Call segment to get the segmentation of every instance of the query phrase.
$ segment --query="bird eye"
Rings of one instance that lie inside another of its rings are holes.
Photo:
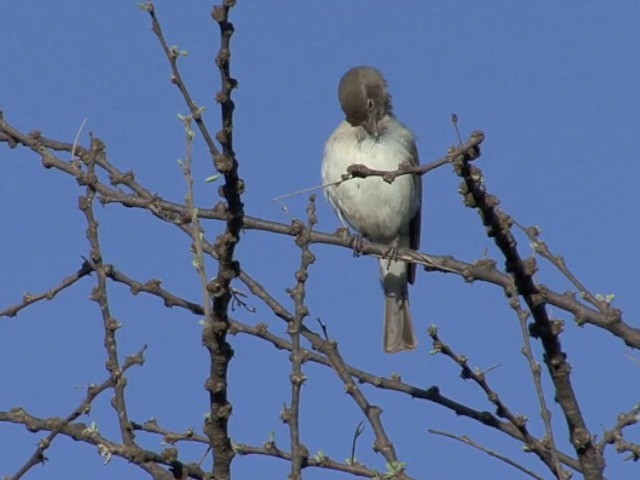
[[[372,99],[371,98],[367,98],[367,108],[368,110],[372,110],[374,106],[374,103]]]

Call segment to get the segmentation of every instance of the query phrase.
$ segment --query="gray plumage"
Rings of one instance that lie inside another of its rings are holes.
[[[339,100],[346,118],[331,135],[326,143],[322,167],[322,177],[325,184],[339,181],[349,165],[360,163],[379,170],[395,170],[403,163],[420,164],[413,134],[395,118],[386,83],[381,73],[373,67],[360,66],[350,69],[342,78],[339,85]],[[371,241],[415,249],[419,248],[422,190],[421,177],[414,175],[405,175],[396,178],[390,185],[378,177],[356,178],[326,188],[325,193],[330,203],[342,221]],[[415,282],[415,265],[393,260],[380,259],[381,282],[385,297],[384,351],[391,353],[415,348],[417,344],[410,309],[407,283]]]

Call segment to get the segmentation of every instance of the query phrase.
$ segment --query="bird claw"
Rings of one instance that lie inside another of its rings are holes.
[[[399,246],[399,238],[393,239],[393,241],[385,251],[382,258],[386,259],[388,260],[387,265],[387,270],[389,269],[392,261],[396,262],[398,258]]]
[[[360,233],[356,233],[356,234],[352,236],[351,243],[351,245],[353,249],[353,256],[358,258],[361,254],[363,246],[363,237]]]

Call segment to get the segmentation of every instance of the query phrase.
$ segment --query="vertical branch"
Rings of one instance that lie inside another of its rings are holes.
[[[288,323],[288,332],[291,338],[292,350],[290,357],[292,368],[290,379],[292,385],[291,390],[291,403],[289,408],[285,408],[282,417],[284,422],[289,424],[291,448],[291,472],[289,476],[289,480],[300,480],[302,476],[302,468],[306,465],[309,453],[307,449],[300,441],[299,415],[300,411],[301,387],[306,379],[302,371],[303,355],[300,343],[300,334],[304,318],[308,316],[308,310],[304,302],[306,294],[305,288],[308,277],[308,268],[315,260],[315,255],[309,250],[310,240],[310,234],[317,221],[315,206],[315,196],[311,196],[307,210],[308,218],[307,228],[301,229],[299,234],[296,238],[296,243],[301,251],[301,263],[300,268],[296,273],[296,285],[289,293],[295,304],[295,312],[293,320]]]
[[[91,299],[98,303],[103,320],[104,338],[104,344],[108,359],[105,365],[113,381],[114,395],[112,405],[116,412],[123,442],[125,446],[134,446],[134,434],[130,428],[125,399],[125,390],[126,382],[123,375],[123,370],[119,363],[116,336],[116,331],[122,326],[111,314],[107,298],[107,280],[110,267],[103,262],[98,233],[98,224],[93,212],[93,204],[96,193],[94,184],[98,181],[95,172],[96,157],[104,156],[104,145],[102,141],[96,138],[92,138],[90,151],[86,160],[87,172],[80,181],[86,185],[86,195],[80,198],[79,207],[83,212],[87,221],[87,236],[90,246],[90,259],[97,277],[97,286],[92,290]]]
[[[544,360],[555,388],[555,397],[561,408],[569,428],[570,440],[577,454],[586,479],[603,479],[604,461],[601,452],[594,443],[583,417],[571,383],[570,374],[571,367],[567,361],[567,354],[563,351],[559,338],[560,326],[549,318],[544,297],[533,280],[536,265],[523,261],[517,249],[517,242],[511,231],[512,219],[498,208],[499,199],[487,193],[481,170],[469,162],[470,158],[461,154],[454,161],[455,171],[463,180],[460,189],[467,207],[478,209],[489,237],[493,237],[496,244],[504,256],[506,271],[512,276],[517,293],[523,297],[533,317],[533,323],[529,328],[531,336],[540,340],[544,350]],[[556,470],[556,475],[561,479],[562,471]]]
[[[189,232],[193,241],[192,246],[193,264],[198,274],[203,291],[203,307],[206,324],[212,322],[212,298],[207,289],[208,279],[205,266],[203,244],[203,234],[198,215],[198,210],[195,204],[195,195],[193,186],[192,163],[192,151],[193,141],[195,134],[191,128],[191,124],[193,117],[189,116],[180,117],[185,126],[186,148],[186,156],[181,165],[185,179],[187,189],[186,200],[187,206],[190,212],[190,225]]]
[[[239,241],[244,219],[244,206],[240,197],[244,190],[244,183],[238,175],[238,165],[233,148],[233,118],[234,104],[231,98],[231,92],[237,85],[237,81],[230,76],[230,40],[235,28],[228,20],[229,11],[235,4],[235,0],[223,0],[222,4],[213,8],[212,17],[219,24],[221,40],[216,62],[221,77],[221,87],[215,98],[221,106],[222,127],[215,137],[222,147],[222,152],[217,148],[202,117],[203,110],[192,99],[179,71],[177,61],[181,53],[176,47],[169,47],[164,36],[152,1],[147,1],[143,8],[151,15],[152,27],[170,64],[172,72],[171,80],[179,89],[202,135],[212,157],[215,169],[225,178],[219,192],[225,201],[215,207],[224,216],[226,223],[225,232],[216,238],[213,255],[218,259],[218,270],[215,278],[207,284],[208,297],[213,297],[212,313],[203,330],[203,343],[210,355],[210,371],[204,387],[209,393],[210,406],[205,428],[212,450],[214,463],[213,472],[216,479],[230,479],[230,467],[234,454],[228,432],[228,421],[232,411],[232,406],[228,399],[228,367],[234,352],[227,340],[229,327],[228,308],[232,297],[230,283],[240,273],[240,265],[233,257],[236,245]],[[193,219],[193,208],[189,218]]]
[[[152,22],[152,30],[156,35],[165,54],[169,62],[172,71],[171,80],[177,87],[180,91],[197,125],[203,136],[211,155],[214,157],[219,154],[217,147],[207,128],[202,115],[204,110],[196,104],[191,97],[188,89],[183,80],[178,67],[178,60],[180,56],[180,52],[177,48],[169,46],[163,34],[161,26],[156,14],[154,3],[149,0],[141,7],[150,14]]]
[[[381,416],[382,412],[381,408],[370,403],[354,379],[354,375],[358,380],[362,379],[345,362],[340,353],[335,341],[324,338],[301,325],[300,332],[311,344],[313,349],[324,356],[318,358],[326,359],[327,364],[332,367],[344,385],[345,392],[352,397],[367,419],[372,428],[375,438],[373,450],[382,455],[387,463],[388,473],[398,479],[408,478],[404,472],[406,465],[398,459],[394,446],[387,434],[383,425]],[[289,323],[294,322],[294,315],[292,315],[256,281],[244,272],[240,272],[240,278],[254,295],[261,299],[277,316]],[[294,222],[291,228],[298,234],[303,227],[299,222]],[[377,380],[371,383],[378,386]]]
[[[221,76],[221,89],[216,96],[221,105],[222,115],[222,127],[216,136],[222,147],[222,153],[214,155],[215,169],[224,176],[224,184],[221,188],[221,196],[226,200],[226,231],[216,238],[215,249],[219,259],[217,276],[208,285],[208,291],[213,295],[213,319],[205,325],[203,333],[203,342],[210,355],[210,372],[205,387],[209,391],[210,403],[209,419],[205,427],[205,431],[210,440],[213,451],[214,465],[213,473],[216,479],[230,479],[230,467],[234,454],[228,432],[228,421],[232,411],[232,406],[228,399],[228,366],[233,355],[233,350],[226,339],[229,327],[228,309],[231,298],[230,282],[237,276],[240,268],[239,264],[233,257],[236,244],[239,243],[244,214],[243,205],[240,196],[244,189],[243,181],[238,177],[238,164],[234,154],[232,142],[233,114],[234,107],[231,97],[231,91],[236,85],[229,72],[230,49],[229,45],[234,26],[228,22],[228,13],[234,2],[226,1],[221,5],[213,8],[213,17],[220,26],[221,44],[216,60]]]
[[[228,16],[229,10],[236,4],[235,0],[224,0],[222,5],[214,7],[212,11],[212,17],[219,24],[221,39],[221,43],[219,51],[216,57],[216,64],[220,73],[221,89],[216,95],[216,101],[221,104],[222,128],[217,134],[216,138],[222,146],[223,150],[223,154],[214,159],[217,162],[233,161],[234,154],[232,145],[233,133],[233,113],[235,106],[231,98],[231,93],[233,89],[237,87],[237,81],[230,74],[230,61],[231,55],[230,44],[230,40],[234,32],[233,24],[228,21]],[[222,166],[215,165],[219,172],[221,168],[228,168],[232,166],[223,164]],[[231,157],[225,159],[225,156]]]
[[[531,340],[527,324],[529,313],[523,309],[514,284],[512,281],[510,287],[505,289],[505,293],[509,300],[510,307],[516,311],[520,325],[523,342],[522,352],[526,359],[529,365],[538,399],[541,417],[545,426],[546,438],[544,443],[549,447],[552,463],[553,470],[557,477],[562,480],[570,478],[569,474],[563,472],[555,442],[551,421],[551,412],[548,408],[542,383],[541,366],[535,359],[531,345]]]

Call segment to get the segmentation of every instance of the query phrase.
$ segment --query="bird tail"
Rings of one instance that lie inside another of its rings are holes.
[[[417,340],[414,329],[410,309],[408,291],[408,265],[404,262],[380,259],[381,281],[383,287],[385,298],[384,351],[388,353],[393,353],[416,348]]]

